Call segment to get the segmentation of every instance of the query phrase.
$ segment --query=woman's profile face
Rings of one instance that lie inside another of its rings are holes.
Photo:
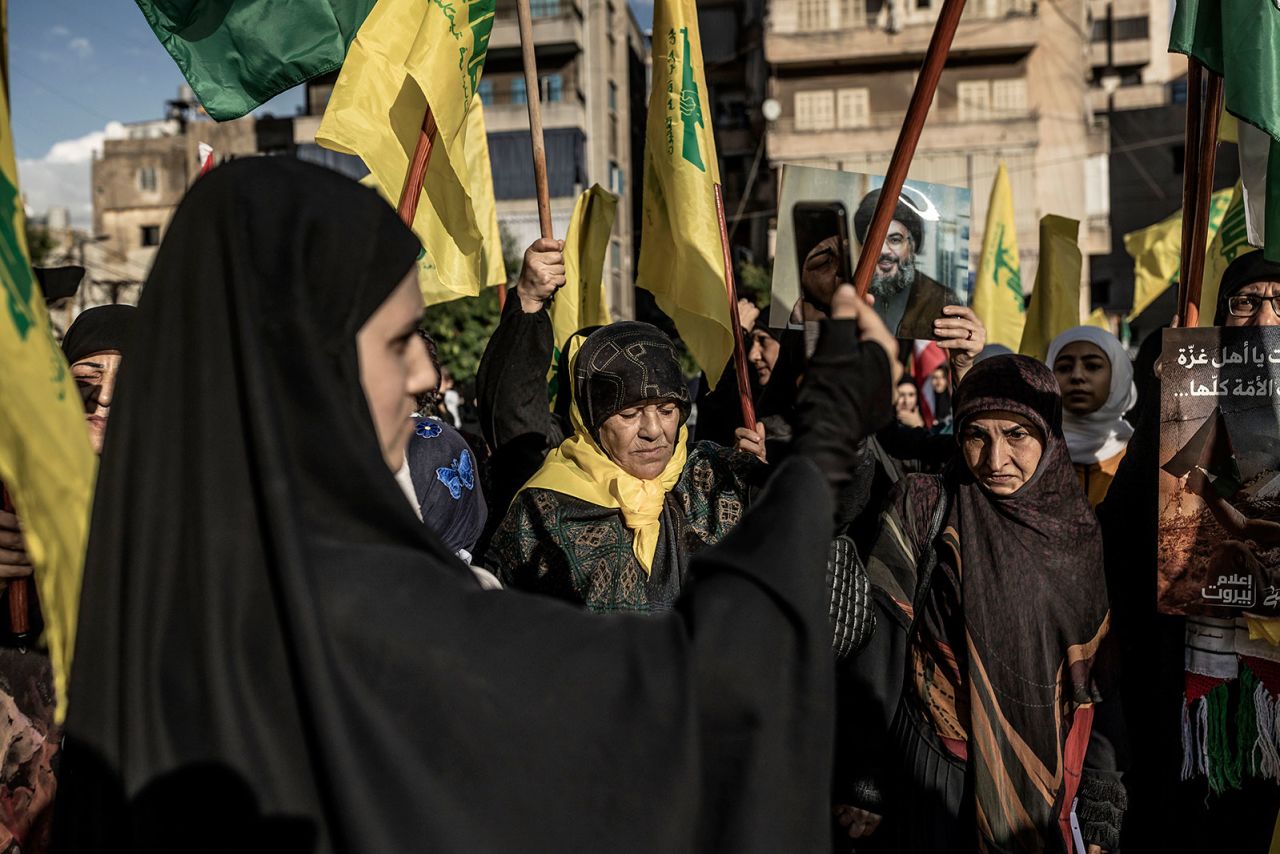
[[[1056,357],[1052,366],[1061,391],[1064,409],[1074,415],[1083,416],[1098,411],[1106,402],[1110,394],[1112,375],[1112,366],[1106,353],[1096,345],[1087,341],[1075,341],[1064,346]]]
[[[122,357],[119,350],[109,350],[85,356],[71,365],[71,373],[82,398],[91,444],[96,454],[101,454]]]
[[[356,338],[361,381],[384,460],[391,471],[398,471],[404,463],[404,450],[415,424],[411,419],[417,396],[432,388],[436,380],[425,345],[417,333],[423,310],[415,266],[361,328]]]
[[[1014,495],[1035,474],[1044,450],[1044,439],[1035,425],[1023,416],[1007,411],[994,411],[980,414],[966,422],[960,436],[961,448],[966,464],[981,486],[994,495],[1001,496]]]
[[[598,431],[600,444],[609,457],[626,472],[640,479],[654,479],[661,475],[673,455],[679,431],[682,412],[679,406],[669,401],[635,406],[619,411],[603,422]]]

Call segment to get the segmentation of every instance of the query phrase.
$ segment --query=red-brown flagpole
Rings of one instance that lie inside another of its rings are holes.
[[[966,0],[944,0],[904,122],[891,159],[872,220],[864,240],[853,278],[858,294],[865,296],[870,285],[873,273],[914,154]]]
[[[738,310],[736,288],[721,185],[717,182],[714,186],[715,199],[725,270],[725,280],[729,309],[730,322],[734,341],[733,360],[738,386],[740,406],[744,424],[748,430],[755,430],[756,422],[747,367],[744,340]]]
[[[19,641],[25,640],[30,631],[29,622],[29,579],[25,578],[10,579],[7,586],[9,615],[11,632]],[[0,487],[3,494],[3,508],[6,512],[15,513],[15,508],[7,488]]]
[[[402,222],[411,227],[414,221],[433,147],[437,126],[432,110],[428,104],[425,112],[417,143],[407,173],[397,209]]]
[[[1203,67],[1194,59],[1189,59],[1188,93],[1184,159],[1183,217],[1180,278],[1178,298],[1178,314],[1182,327],[1199,326],[1200,305],[1208,234],[1208,219],[1218,144],[1218,133],[1223,97],[1223,82],[1221,76]],[[1204,99],[1201,103],[1201,79],[1206,79]]]

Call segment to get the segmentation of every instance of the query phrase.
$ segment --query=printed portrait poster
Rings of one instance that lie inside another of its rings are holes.
[[[1225,328],[1165,329],[1162,348],[1158,547],[1159,551],[1158,607],[1163,613],[1231,617],[1245,613],[1280,616],[1280,328]]]
[[[848,251],[850,273],[856,266],[884,177],[795,165],[783,166],[769,326],[776,328],[796,328],[825,316],[831,293],[842,277],[837,263],[840,249]],[[945,305],[969,303],[969,230],[971,218],[971,195],[968,189],[907,180],[896,206],[890,231],[878,254],[870,291],[875,297],[875,308],[899,339],[931,339],[933,323]],[[833,234],[826,224],[836,220],[806,215],[816,207],[837,207],[843,212],[846,234]],[[799,221],[795,206],[802,205]]]

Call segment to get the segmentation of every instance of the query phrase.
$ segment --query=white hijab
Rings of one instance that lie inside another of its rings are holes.
[[[1083,341],[1093,344],[1103,351],[1111,365],[1111,386],[1106,402],[1099,410],[1084,416],[1078,416],[1063,410],[1063,431],[1072,461],[1077,464],[1099,463],[1112,457],[1124,450],[1133,432],[1133,427],[1121,417],[1137,403],[1137,391],[1133,379],[1133,367],[1126,351],[1118,339],[1110,332],[1094,326],[1077,326],[1058,335],[1049,346],[1046,362],[1051,369],[1061,350],[1068,344]]]

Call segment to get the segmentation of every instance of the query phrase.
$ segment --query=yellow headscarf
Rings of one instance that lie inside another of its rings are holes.
[[[677,484],[687,460],[687,427],[681,426],[673,454],[662,473],[656,479],[644,480],[629,474],[608,457],[586,428],[575,400],[570,407],[573,435],[548,454],[541,467],[521,489],[539,488],[565,494],[596,505],[620,511],[626,527],[633,532],[633,553],[647,575],[651,572],[660,532],[660,519],[666,494]],[[577,349],[582,339],[576,335],[570,342],[570,364],[576,361]]]

